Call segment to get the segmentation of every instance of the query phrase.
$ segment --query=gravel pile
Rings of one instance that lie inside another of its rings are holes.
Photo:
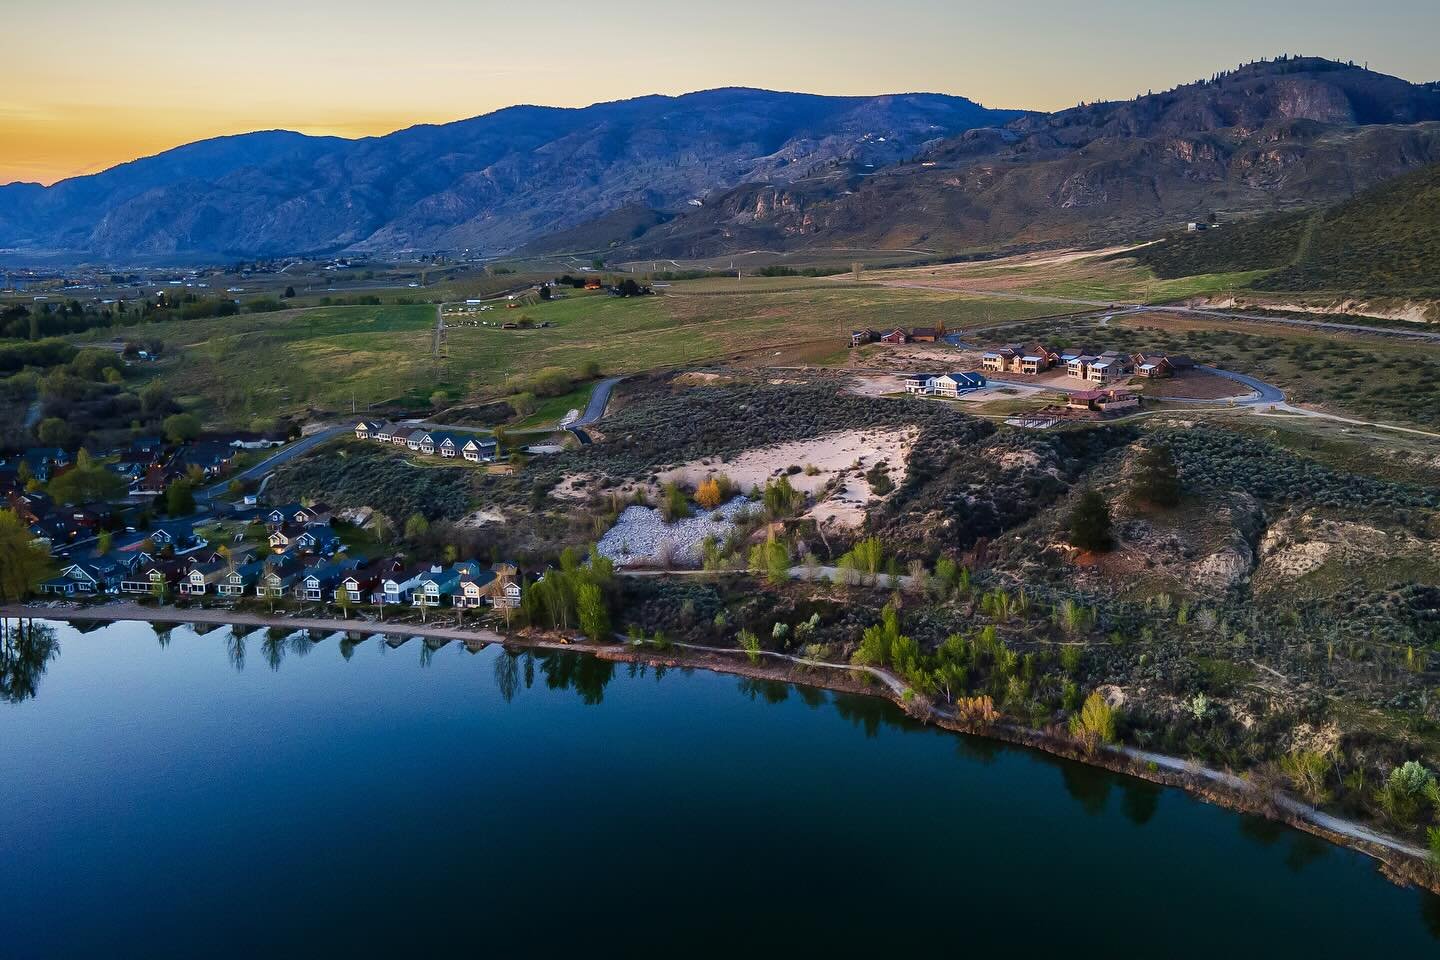
[[[706,512],[697,508],[694,516],[667,524],[658,509],[631,505],[620,514],[615,524],[598,542],[597,549],[600,554],[613,560],[617,567],[657,565],[668,552],[671,564],[678,566],[699,567],[702,555],[701,544],[710,535],[723,542],[735,525],[734,518],[737,513],[755,508],[756,504],[744,497],[736,497],[713,511]]]

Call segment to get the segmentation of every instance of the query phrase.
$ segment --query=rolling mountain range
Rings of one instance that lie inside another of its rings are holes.
[[[1394,175],[1440,160],[1440,90],[1331,61],[1294,59],[1253,64],[1214,79],[1127,101],[1085,105],[1051,114],[1029,114],[1001,127],[976,128],[929,146],[915,162],[892,166],[869,177],[840,171],[787,184],[746,184],[708,198],[703,209],[652,230],[627,246],[637,256],[708,256],[734,249],[816,247],[924,248],[942,252],[1069,243],[1095,244],[1150,237],[1187,220],[1309,207],[1341,200]]]
[[[610,258],[703,257],[737,250],[836,247],[920,248],[941,253],[1064,243],[1098,243],[1154,235],[1186,220],[1313,208],[1349,198],[1380,181],[1440,160],[1440,84],[1416,84],[1347,64],[1312,58],[1290,58],[1253,64],[1166,92],[1045,114],[986,109],[964,98],[927,94],[841,98],[734,88],[670,97],[648,97],[575,109],[516,107],[463,121],[352,141],[272,131],[200,142],[53,186],[14,184],[0,188],[0,249],[110,260],[216,258],[347,251],[470,250],[484,254],[605,251]]]
[[[654,96],[575,109],[521,106],[454,123],[409,128],[389,135],[351,141],[274,131],[208,140],[49,187],[16,183],[0,189],[0,247],[68,251],[104,258],[271,255],[345,250],[470,249],[499,254],[540,236],[605,216],[618,209],[677,210],[710,191],[747,182],[788,182],[834,162],[881,168],[956,132],[1015,119],[1019,112],[987,110],[964,98],[924,94],[872,97],[828,97],[744,89],[721,89],[675,97]]]

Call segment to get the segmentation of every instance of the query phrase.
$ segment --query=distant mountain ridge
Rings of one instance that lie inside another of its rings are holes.
[[[0,187],[0,249],[121,261],[449,249],[487,254],[603,252],[610,260],[707,257],[749,249],[876,248],[946,252],[1111,242],[1154,237],[1188,220],[1313,210],[1344,200],[1389,178],[1440,161],[1440,83],[1416,84],[1344,62],[1288,57],[1251,64],[1167,91],[1044,114],[987,109],[963,98],[928,93],[843,98],[729,87],[676,97],[650,96],[575,109],[517,106],[456,123],[414,127],[381,137],[347,140],[273,131],[205,141],[46,188],[27,183]]]
[[[381,137],[347,140],[273,131],[207,140],[48,187],[22,183],[0,187],[0,247],[64,251],[101,258],[270,255],[327,251],[470,248],[496,254],[628,207],[676,211],[701,194],[747,182],[786,182],[833,163],[880,168],[966,129],[1013,120],[1020,111],[987,109],[961,97],[932,94],[836,97],[726,87],[677,97],[651,96],[576,109],[520,106],[449,124],[417,126]]]
[[[1406,81],[1335,61],[1297,57],[1252,64],[1209,80],[1126,101],[1089,104],[1049,114],[1029,114],[1005,125],[972,129],[932,145],[913,163],[892,166],[872,176],[814,178],[786,184],[745,184],[709,197],[703,210],[661,225],[627,246],[635,257],[701,257],[739,248],[856,247],[922,247],[944,252],[1010,246],[1102,243],[1148,236],[1215,211],[1231,214],[1310,208],[1346,198],[1387,178],[1440,160],[1440,86]]]

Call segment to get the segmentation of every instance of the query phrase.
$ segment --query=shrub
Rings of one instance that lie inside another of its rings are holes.
[[[804,495],[793,487],[788,477],[783,475],[776,480],[767,482],[762,496],[766,514],[772,520],[788,516],[798,511],[804,505]]]
[[[1329,757],[1324,751],[1296,749],[1281,759],[1280,768],[1296,790],[1312,805],[1317,806],[1325,802],[1330,797],[1326,782],[1332,765]]]
[[[666,484],[663,490],[664,498],[661,505],[661,512],[665,522],[671,522],[691,516],[692,512],[684,493],[674,481]]]
[[[709,477],[697,487],[695,498],[698,503],[707,510],[714,510],[724,502],[722,491],[719,483],[715,477]]]
[[[746,654],[752,665],[760,661],[761,646],[759,638],[754,632],[747,630],[741,630],[737,636],[737,643]]]
[[[890,476],[888,464],[882,461],[872,466],[870,470],[866,472],[865,477],[873,493],[879,496],[885,496],[895,489],[895,485]]]
[[[1434,774],[1421,764],[1412,760],[1392,769],[1385,782],[1377,792],[1376,801],[1388,819],[1398,826],[1407,828],[1413,825],[1425,803],[1440,803]]]

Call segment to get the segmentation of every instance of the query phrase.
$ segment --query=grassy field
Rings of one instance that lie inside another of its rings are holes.
[[[557,424],[571,410],[583,411],[588,403],[594,388],[594,384],[589,384],[563,395],[539,400],[533,412],[517,422],[513,426],[520,429],[533,429]]]
[[[1246,288],[1268,272],[1263,270],[1216,273],[1170,279],[1159,278],[1152,269],[1129,257],[1111,258],[1112,250],[1088,254],[1036,254],[977,263],[945,265],[868,273],[863,282],[923,284],[958,292],[973,291],[1009,292],[1023,296],[1119,303],[1157,303]]]
[[[625,299],[575,291],[560,299],[484,315],[492,323],[527,320],[535,327],[505,330],[495,326],[450,325],[445,354],[438,361],[431,356],[436,309],[433,305],[335,306],[144,326],[143,334],[165,341],[165,358],[154,370],[182,401],[216,423],[245,424],[255,419],[316,408],[335,412],[387,403],[413,408],[429,406],[436,391],[451,401],[505,396],[507,379],[554,366],[574,375],[587,360],[595,360],[604,372],[621,374],[723,362],[760,365],[814,365],[844,362],[851,327],[932,326],[942,322],[952,329],[1043,315],[1055,309],[1044,304],[802,278],[676,282],[656,296]],[[543,412],[561,415],[576,402],[558,397]]]

